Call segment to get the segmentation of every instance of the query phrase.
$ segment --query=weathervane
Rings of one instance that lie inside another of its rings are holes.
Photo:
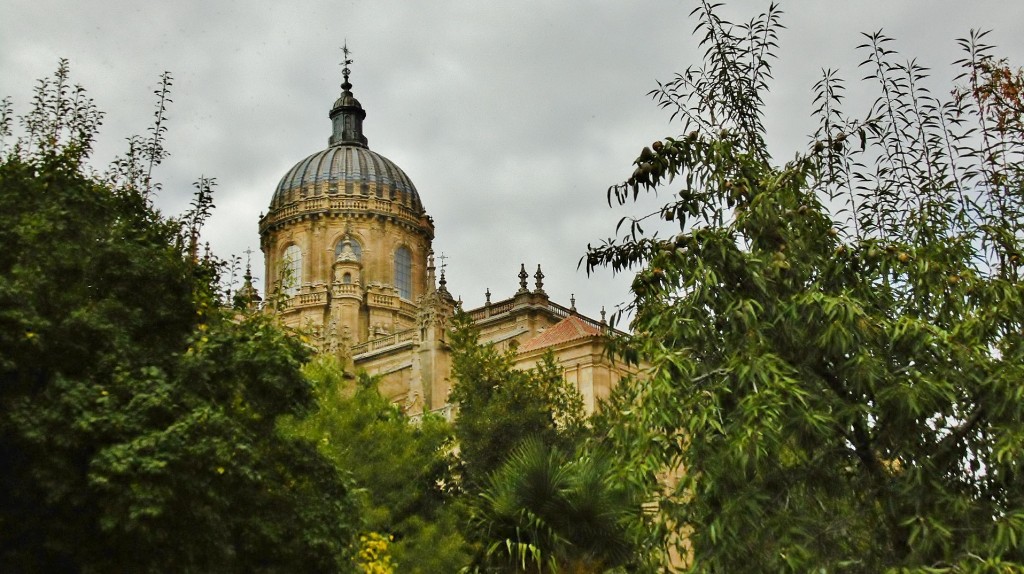
[[[441,260],[441,271],[442,275],[443,275],[446,268],[446,261],[449,257],[447,256],[442,252],[440,256],[437,258]]]
[[[342,51],[344,55],[343,66],[343,72],[344,80],[343,89],[349,89],[350,85],[346,88],[345,84],[349,84],[349,80],[350,70],[349,65],[353,63],[353,61],[350,56],[351,52],[347,47],[347,40],[346,38],[343,44]]]

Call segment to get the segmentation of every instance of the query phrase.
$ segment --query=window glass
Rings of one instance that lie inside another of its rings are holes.
[[[408,300],[411,300],[411,285],[412,263],[410,250],[407,247],[403,246],[396,251],[394,260],[395,264],[395,286],[398,290],[401,297]]]
[[[302,255],[300,248],[295,245],[290,245],[284,253],[282,285],[284,293],[289,296],[293,296],[297,294],[301,283]]]

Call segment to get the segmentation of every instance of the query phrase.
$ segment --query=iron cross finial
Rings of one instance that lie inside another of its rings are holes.
[[[245,277],[249,277],[251,274],[251,255],[253,251],[251,247],[247,247],[247,249],[243,252],[247,255],[246,262],[246,273]]]
[[[443,274],[446,268],[446,260],[450,257],[446,256],[443,252],[438,257],[438,258],[441,262],[441,268],[442,274]]]

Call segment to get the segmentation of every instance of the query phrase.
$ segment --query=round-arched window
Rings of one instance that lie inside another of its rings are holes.
[[[396,250],[394,260],[394,276],[395,286],[398,290],[401,297],[408,300],[411,300],[412,291],[411,287],[412,279],[412,259],[410,250],[406,246],[401,246]]]
[[[295,245],[291,245],[285,249],[282,270],[281,284],[284,293],[289,296],[293,296],[298,293],[302,278],[301,272],[302,268],[302,253],[299,247]]]

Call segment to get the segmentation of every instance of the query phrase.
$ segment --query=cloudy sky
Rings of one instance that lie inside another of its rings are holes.
[[[587,244],[611,236],[619,217],[654,208],[656,199],[638,207],[610,209],[605,202],[606,189],[632,173],[631,162],[644,145],[683,130],[645,94],[661,80],[700,60],[689,12],[694,3],[682,0],[497,1],[325,0],[298,2],[179,0],[174,2],[5,0],[0,15],[0,96],[11,96],[18,112],[26,111],[35,81],[52,73],[60,57],[69,58],[74,81],[84,85],[106,115],[95,160],[100,166],[125,149],[125,138],[149,127],[158,75],[166,69],[174,75],[168,142],[172,156],[157,173],[165,187],[156,204],[169,215],[186,209],[194,181],[201,175],[217,177],[216,212],[205,235],[221,257],[258,249],[257,218],[267,207],[278,180],[294,163],[325,146],[330,132],[328,109],[340,91],[342,42],[353,51],[352,90],[368,112],[364,127],[372,149],[396,162],[411,177],[436,225],[435,252],[447,254],[449,289],[471,306],[482,304],[486,287],[497,301],[515,292],[519,265],[544,266],[546,292],[565,306],[574,293],[580,310],[592,316],[627,299],[629,278],[602,273],[588,279],[576,266]],[[989,38],[1014,65],[1024,65],[1024,2],[1017,0],[815,0],[782,2],[784,26],[767,113],[770,146],[780,162],[792,157],[813,130],[810,89],[823,68],[838,68],[851,85],[850,112],[866,111],[871,91],[857,85],[860,33],[884,29],[902,54],[934,69],[934,92],[948,93],[957,40],[973,29],[994,29]],[[732,1],[724,13],[742,22],[765,10],[766,1]],[[257,252],[252,265],[262,279],[262,259]]]

